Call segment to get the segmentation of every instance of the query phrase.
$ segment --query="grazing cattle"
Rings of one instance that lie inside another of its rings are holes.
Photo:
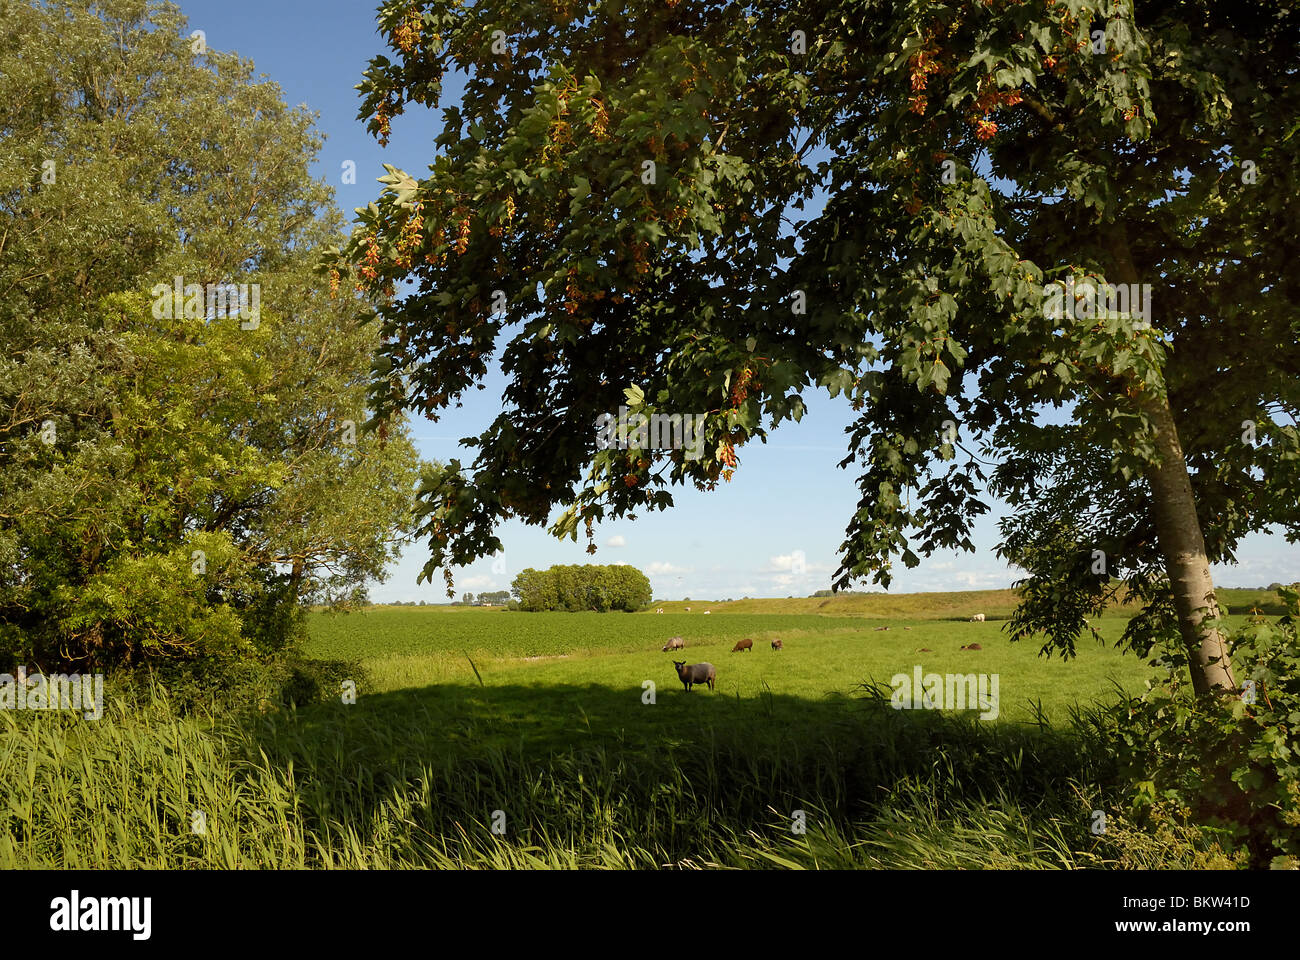
[[[668,639],[666,645],[662,648],[662,652],[667,652],[670,650],[677,650],[684,649],[685,644],[683,638],[679,636]]]
[[[975,651],[982,650],[982,646],[977,643],[972,643],[974,644],[965,645],[960,648],[962,650],[968,650]]]
[[[975,615],[970,618],[970,622],[985,622],[985,615],[981,613]]]
[[[775,651],[783,649],[783,642],[779,639],[773,639],[771,642],[771,649]]]
[[[679,679],[683,682],[686,692],[690,692],[692,685],[704,682],[713,691],[716,677],[716,671],[713,665],[709,663],[699,663],[688,666],[684,661],[673,661]]]
[[[744,650],[748,651],[752,650],[753,643],[752,639],[743,639],[738,641],[731,652],[736,652]]]

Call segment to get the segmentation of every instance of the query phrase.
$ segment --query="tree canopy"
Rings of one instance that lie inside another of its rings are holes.
[[[421,491],[430,574],[495,552],[500,520],[521,518],[569,536],[601,519],[671,506],[674,483],[711,489],[737,467],[740,447],[803,413],[806,390],[847,396],[857,412],[842,465],[858,469],[861,499],[848,521],[836,587],[867,577],[887,587],[895,561],[911,566],[938,548],[973,548],[969,531],[994,494],[1012,502],[999,552],[1029,572],[1012,632],[1072,654],[1089,614],[1124,589],[1146,602],[1126,637],[1138,649],[1180,635],[1198,689],[1234,687],[1208,564],[1231,561],[1243,535],[1275,524],[1300,537],[1300,335],[1296,271],[1300,161],[1297,11],[1288,4],[1047,0],[570,4],[393,0],[380,8],[379,26],[391,49],[372,60],[362,85],[362,116],[381,141],[404,109],[441,106],[448,72],[467,76],[424,177],[393,169],[341,254],[360,287],[388,300],[379,313],[385,339],[372,393],[377,409],[437,414],[482,381],[493,358],[507,374],[503,413],[475,440],[473,463],[449,462]],[[623,403],[641,412],[707,412],[705,456],[695,461],[678,450],[599,448],[592,422]]]
[[[368,433],[366,391],[376,331],[359,323],[371,307],[359,296],[332,297],[327,278],[315,272],[321,250],[340,240],[342,224],[328,188],[308,174],[320,141],[305,110],[287,108],[276,85],[254,80],[252,63],[196,44],[175,6],[118,0],[0,4],[0,343],[0,660],[98,666],[170,657],[225,656],[281,646],[291,635],[300,602],[346,598],[383,571],[412,525],[411,500],[419,464],[401,416]]]

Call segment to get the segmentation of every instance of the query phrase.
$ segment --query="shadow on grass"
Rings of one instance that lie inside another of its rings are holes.
[[[678,860],[735,839],[785,832],[800,809],[840,831],[902,805],[937,813],[995,802],[1025,818],[1069,816],[1086,832],[1079,790],[1101,791],[1114,779],[1104,736],[1085,727],[1064,731],[981,723],[972,716],[894,710],[876,698],[848,696],[814,700],[768,693],[746,698],[660,687],[650,704],[639,687],[448,684],[358,697],[356,705],[324,704],[246,720],[235,735],[250,765],[291,771],[305,828],[336,843],[385,843],[398,864],[463,863],[499,845],[493,827],[529,849],[631,849],[628,865],[648,866]]]

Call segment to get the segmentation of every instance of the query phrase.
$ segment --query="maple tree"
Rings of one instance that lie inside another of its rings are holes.
[[[392,2],[380,7],[379,25],[391,48],[366,70],[361,115],[381,141],[404,109],[441,107],[448,72],[467,77],[459,102],[448,106],[426,177],[392,169],[332,268],[385,301],[376,314],[384,339],[371,393],[377,410],[414,410],[433,417],[481,383],[495,357],[508,378],[501,415],[475,440],[473,464],[447,463],[421,490],[428,577],[496,551],[495,525],[509,516],[540,525],[562,506],[552,531],[568,537],[606,517],[671,506],[674,483],[711,489],[737,467],[740,447],[803,413],[805,390],[847,395],[857,413],[843,466],[859,468],[861,499],[848,521],[837,587],[866,576],[888,586],[891,566],[943,548],[973,549],[969,530],[993,493],[1013,503],[998,550],[1028,572],[1011,632],[1071,654],[1092,613],[1126,590],[1145,604],[1125,636],[1139,650],[1178,636],[1198,690],[1235,688],[1208,565],[1231,560],[1243,535],[1275,525],[1300,536],[1296,276],[1289,259],[1297,248],[1298,100],[1296,11],[1255,3],[1031,0],[763,3]],[[706,411],[706,456],[692,461],[677,451],[596,448],[593,421],[622,403],[641,413]],[[1150,324],[1133,309],[1099,309],[1085,289],[1150,290]]]

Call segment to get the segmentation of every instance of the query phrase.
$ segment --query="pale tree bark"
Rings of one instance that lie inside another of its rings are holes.
[[[1192,682],[1196,693],[1237,690],[1224,634],[1205,623],[1220,616],[1203,535],[1187,465],[1167,393],[1157,397],[1145,395],[1141,405],[1155,427],[1159,463],[1148,468],[1146,475],[1151,488],[1153,512],[1159,547],[1171,585],[1179,628],[1188,656]],[[1139,278],[1133,262],[1124,223],[1111,225],[1109,240],[1119,282],[1137,285]]]
[[[1237,689],[1223,634],[1203,622],[1220,615],[1189,475],[1167,397],[1151,400],[1145,407],[1156,426],[1160,464],[1147,472],[1159,545],[1170,581],[1181,634],[1188,653],[1192,681],[1196,693],[1204,693],[1216,688],[1227,691]]]

